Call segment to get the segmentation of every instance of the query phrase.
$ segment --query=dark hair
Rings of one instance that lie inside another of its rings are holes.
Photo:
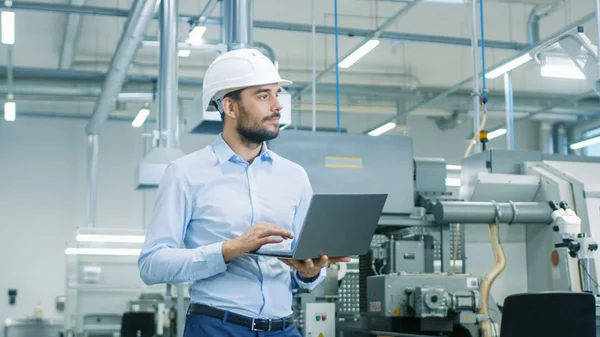
[[[234,101],[238,102],[242,99],[241,98],[242,89],[241,89],[226,94],[223,98],[223,99],[228,97],[234,100]],[[223,123],[224,121],[224,111],[220,111],[221,119]],[[211,101],[211,102],[216,109],[218,110],[215,102],[213,101]]]

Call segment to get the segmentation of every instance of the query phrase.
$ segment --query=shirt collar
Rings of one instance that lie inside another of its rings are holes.
[[[230,161],[243,161],[230,147],[223,139],[222,133],[220,133],[213,143],[212,146],[218,160],[220,164]],[[266,142],[263,142],[260,153],[256,158],[265,161],[272,161],[273,156],[270,150],[269,150]]]

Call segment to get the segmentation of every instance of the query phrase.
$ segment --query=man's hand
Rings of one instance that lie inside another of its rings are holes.
[[[309,279],[313,278],[319,274],[321,269],[329,264],[333,264],[339,262],[350,262],[352,258],[348,257],[343,257],[329,258],[326,256],[321,256],[321,258],[317,260],[309,259],[303,260],[280,259],[280,261],[293,268],[295,268],[301,278],[305,279]]]
[[[225,262],[229,262],[231,260],[242,256],[246,253],[258,250],[261,247],[266,244],[280,243],[287,239],[293,239],[293,233],[274,224],[262,222],[259,222],[255,224],[243,234],[236,238],[231,240],[225,241],[222,246],[222,251]]]

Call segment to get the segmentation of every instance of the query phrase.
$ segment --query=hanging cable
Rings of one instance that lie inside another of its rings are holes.
[[[335,46],[335,59],[336,67],[335,65],[336,73],[336,106],[337,128],[336,132],[340,133],[340,95],[339,72],[339,54],[338,31],[338,1],[334,0],[334,24]]]
[[[488,101],[487,96],[486,71],[485,68],[486,61],[485,63],[485,48],[484,35],[485,37],[484,30],[484,17],[483,4],[483,0],[480,0],[480,18],[481,40],[482,62],[482,83],[483,87],[482,94],[482,105],[486,105]]]

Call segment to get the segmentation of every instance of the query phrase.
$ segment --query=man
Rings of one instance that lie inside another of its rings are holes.
[[[281,105],[278,99],[279,86],[292,83],[281,79],[272,62],[257,50],[241,49],[224,53],[213,62],[206,72],[203,85],[203,109],[212,105],[222,114],[223,131],[211,145],[171,163],[166,170],[158,191],[152,218],[148,228],[145,245],[139,257],[140,278],[147,284],[189,282],[191,303],[186,321],[184,336],[231,336],[242,337],[259,336],[259,330],[268,330],[267,336],[292,337],[300,336],[291,319],[292,296],[291,291],[292,276],[300,286],[312,289],[323,281],[327,264],[350,259],[322,257],[318,260],[295,261],[245,255],[258,249],[290,247],[293,239],[300,231],[312,194],[312,190],[307,174],[301,166],[279,156],[268,149],[265,142],[278,136]]]

